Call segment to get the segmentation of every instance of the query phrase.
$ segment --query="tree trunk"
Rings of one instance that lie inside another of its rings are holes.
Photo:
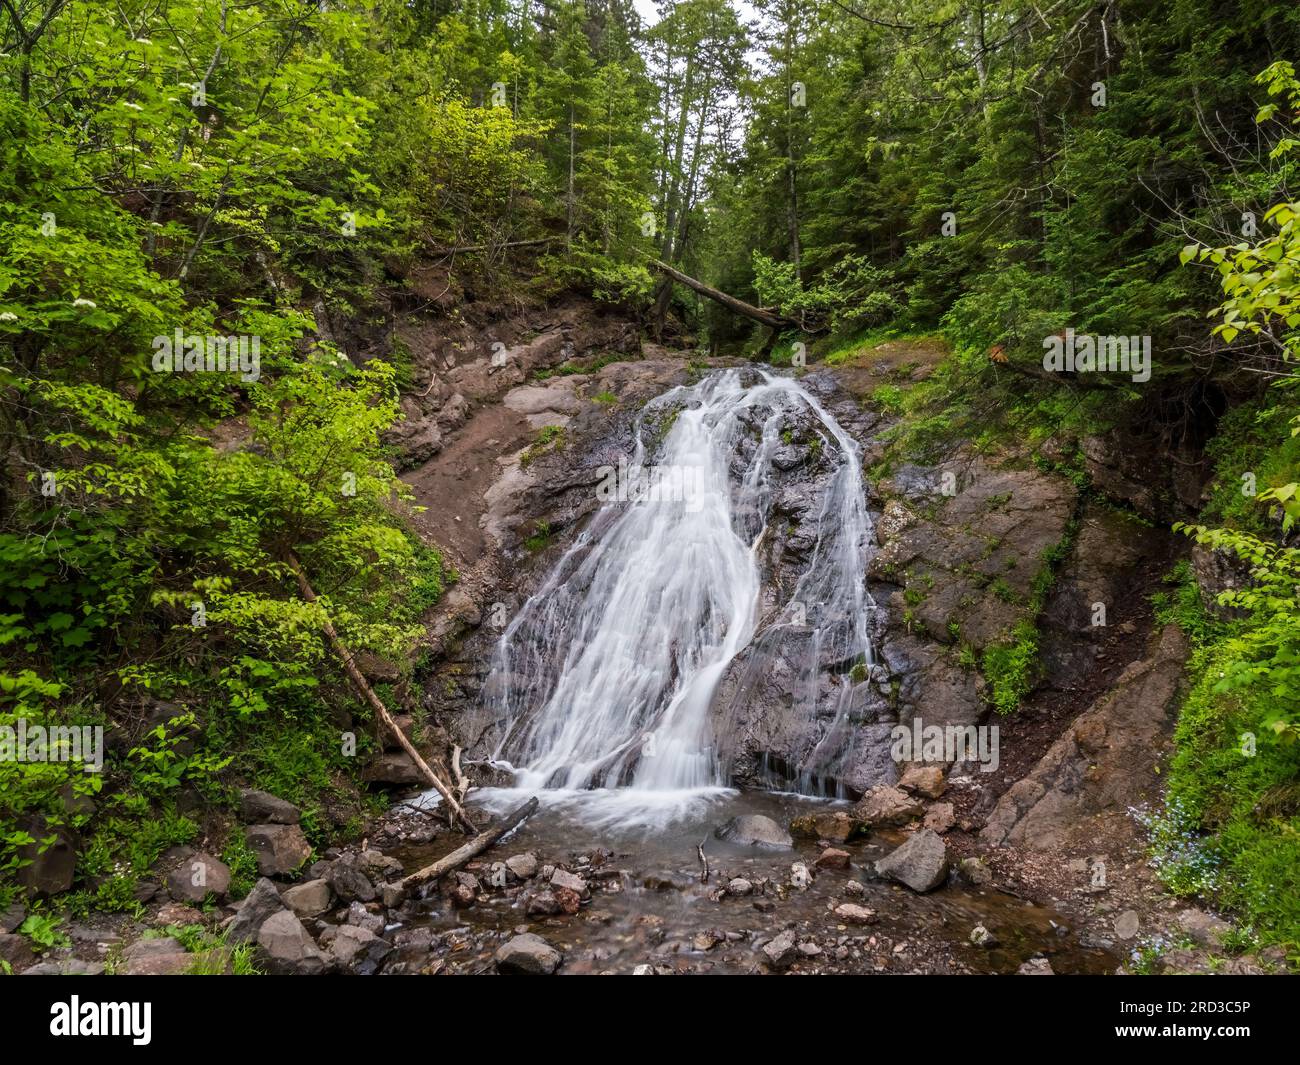
[[[538,799],[534,796],[506,816],[501,822],[486,830],[461,847],[435,862],[405,877],[401,883],[403,888],[408,889],[430,880],[436,880],[462,866],[489,848],[529,817],[539,807]]]
[[[769,309],[756,307],[693,278],[657,259],[651,259],[648,264],[664,273],[671,279],[679,282],[736,313],[754,320],[775,330],[782,330],[796,327],[798,323]]]
[[[362,697],[374,710],[384,725],[414,762],[423,776],[442,796],[448,806],[449,818],[453,823],[458,822],[469,831],[477,831],[476,827],[468,817],[451,791],[437,776],[395,722],[384,704],[359,670],[351,653],[339,636],[329,617],[325,614],[322,618],[322,629],[331,648],[342,663],[349,678]],[[303,598],[310,603],[317,603],[318,599],[294,552],[290,550],[286,554],[286,561],[296,576]]]

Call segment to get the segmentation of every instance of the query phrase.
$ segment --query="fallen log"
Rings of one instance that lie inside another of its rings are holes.
[[[484,831],[473,839],[439,860],[405,877],[402,882],[402,888],[408,889],[431,880],[436,880],[459,868],[488,849],[528,818],[539,807],[538,798],[534,796],[506,816],[497,824]]]
[[[467,815],[455,796],[434,772],[393,719],[387,708],[361,673],[350,651],[342,641],[327,614],[322,614],[322,630],[331,648],[342,663],[345,671],[360,695],[375,711],[380,720],[414,762],[421,774],[448,804],[449,815],[453,824],[459,822],[467,831],[474,832],[478,829]],[[303,597],[308,603],[317,603],[318,599],[294,552],[288,551],[284,557],[296,577]]]
[[[649,264],[672,279],[679,282],[736,313],[749,318],[777,331],[798,328],[799,323],[770,309],[757,307],[710,286],[657,259],[650,259]]]

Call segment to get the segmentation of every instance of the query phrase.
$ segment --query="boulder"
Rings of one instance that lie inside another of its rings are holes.
[[[876,862],[876,870],[878,874],[896,881],[919,893],[925,893],[940,887],[946,880],[950,868],[946,845],[940,836],[928,829],[922,829],[914,834],[903,844],[888,855]]]
[[[952,829],[955,823],[955,811],[952,803],[933,803],[926,812],[922,822],[923,827],[940,834],[944,833]]]
[[[341,965],[345,966],[362,975],[368,975],[374,972],[394,949],[392,945],[371,929],[351,924],[345,924],[338,927],[329,947],[329,954]]]
[[[852,903],[838,905],[833,912],[838,919],[848,924],[859,925],[868,925],[875,924],[878,918],[875,910]]]
[[[255,941],[262,926],[267,919],[286,908],[275,884],[267,878],[260,878],[248,895],[239,905],[236,915],[228,926],[227,941],[232,944],[241,944]]]
[[[726,888],[727,894],[735,896],[746,896],[751,894],[753,890],[753,885],[749,880],[742,878],[734,878],[727,884]]]
[[[558,969],[564,959],[562,953],[538,935],[526,933],[513,937],[499,948],[495,956],[495,963],[498,971],[505,974],[550,975]]]
[[[323,972],[326,966],[326,959],[296,915],[288,909],[282,909],[265,920],[257,934],[256,941],[267,961],[270,971],[277,974],[300,975],[317,975]]]
[[[900,789],[934,799],[939,798],[947,787],[944,772],[941,766],[912,763],[903,773],[898,784]]]
[[[259,873],[263,876],[287,875],[298,870],[311,855],[311,847],[301,829],[296,825],[274,824],[252,825],[245,829],[246,840],[256,855]]]
[[[900,788],[887,785],[878,785],[867,792],[853,809],[852,816],[864,825],[873,828],[902,826],[922,815],[923,805]]]
[[[352,857],[344,857],[330,864],[324,872],[324,877],[338,897],[345,902],[356,900],[367,902],[373,901],[378,894],[374,885]]]
[[[289,825],[299,824],[300,812],[296,806],[267,792],[256,789],[246,788],[239,791],[241,820],[249,824],[262,824],[267,823]]]
[[[229,867],[212,855],[200,852],[182,862],[167,875],[166,888],[171,898],[177,902],[200,904],[210,895],[222,900],[227,895],[232,877]]]
[[[743,815],[734,818],[716,830],[715,834],[718,838],[744,846],[752,846],[768,849],[790,849],[793,845],[793,841],[789,833],[771,818],[763,815]]]
[[[171,937],[154,937],[137,940],[122,952],[122,965],[119,971],[123,975],[137,975],[153,976],[182,974],[194,963],[195,957],[187,952],[178,940]]]
[[[790,825],[791,835],[807,838],[820,839],[841,843],[846,842],[862,831],[863,826],[846,812],[841,810],[804,815],[793,819]]]
[[[18,858],[26,863],[16,870],[15,877],[19,885],[38,898],[56,895],[68,890],[72,886],[77,858],[78,836],[71,828],[47,824],[42,816],[24,818],[19,824],[34,838],[34,842],[18,847]],[[44,844],[52,836],[52,842]]]
[[[333,893],[328,882],[323,879],[315,879],[286,889],[281,896],[284,903],[300,918],[309,918],[318,916],[328,910],[332,901]]]

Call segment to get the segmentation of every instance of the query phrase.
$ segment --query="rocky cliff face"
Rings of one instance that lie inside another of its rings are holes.
[[[944,757],[940,766],[965,785],[957,807],[978,822],[994,810],[1003,792],[1038,763],[1071,713],[1104,691],[1126,665],[1141,656],[1149,619],[1142,587],[1168,558],[1169,540],[1147,523],[1094,495],[1084,499],[1071,479],[1028,453],[978,453],[962,446],[933,467],[897,465],[866,484],[877,533],[868,571],[874,663],[826,662],[812,682],[823,690],[848,684],[852,694],[835,717],[811,718],[805,713],[808,680],[792,665],[803,656],[798,631],[752,644],[733,661],[720,682],[711,710],[722,757],[736,784],[817,790],[852,797],[897,779],[902,768],[889,751],[894,728],[1000,726],[1002,764],[996,771]],[[432,458],[408,474],[419,491],[436,485],[444,497],[431,521],[462,526],[442,541],[463,544],[461,581],[441,605],[432,630],[442,656],[425,699],[473,763],[489,755],[500,739],[500,724],[484,711],[482,696],[494,646],[503,628],[598,509],[599,470],[630,454],[634,414],[648,399],[699,374],[683,355],[650,348],[641,359],[611,362],[588,373],[545,376],[559,348],[546,332],[508,351],[520,370],[500,380],[495,401],[479,398],[465,423]],[[764,584],[759,629],[785,604],[817,538],[814,507],[832,467],[808,425],[792,430],[775,461],[774,507],[779,518],[757,547]],[[857,441],[868,459],[882,455],[892,421],[874,410],[860,368],[815,368],[802,382]],[[1009,645],[1026,625],[1035,634],[1024,711],[1008,720],[992,714],[990,682],[982,669],[989,649]],[[570,349],[574,357],[600,362],[602,334],[576,330],[597,346]],[[476,450],[473,470],[456,467],[469,441]]]

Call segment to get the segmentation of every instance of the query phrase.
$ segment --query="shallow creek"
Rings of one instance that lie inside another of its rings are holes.
[[[795,962],[794,972],[959,972],[1014,973],[1029,957],[1044,955],[1059,974],[1114,972],[1118,959],[1109,952],[1081,945],[1063,918],[1046,908],[996,890],[976,888],[955,881],[925,897],[874,877],[870,864],[904,838],[880,836],[841,845],[852,856],[849,869],[815,869],[812,885],[801,891],[789,886],[792,861],[812,866],[822,849],[813,841],[795,839],[794,850],[773,851],[735,845],[715,837],[715,827],[740,814],[762,813],[783,824],[825,802],[796,795],[710,789],[664,797],[641,810],[637,828],[628,802],[646,802],[645,792],[542,792],[543,806],[529,821],[467,868],[485,881],[492,863],[529,851],[544,865],[560,864],[589,880],[593,895],[576,916],[530,917],[524,913],[526,890],[484,891],[474,905],[460,909],[437,891],[420,901],[407,928],[428,926],[440,940],[449,971],[490,971],[492,954],[504,936],[523,931],[536,933],[565,953],[560,973],[628,973],[647,964],[662,972],[746,973],[762,969],[761,945],[786,928],[794,929],[799,944],[814,944],[820,950]],[[433,843],[395,853],[409,872],[453,850],[464,838],[443,836]],[[523,800],[519,791],[486,789],[474,804],[481,822]],[[846,901],[875,910],[879,920],[868,926],[847,925],[831,911]],[[715,896],[735,876],[755,884],[752,896]],[[968,940],[977,924],[993,933],[997,946],[975,947]],[[704,884],[697,848],[702,842],[711,870]],[[861,895],[846,890],[850,879],[863,882]]]

